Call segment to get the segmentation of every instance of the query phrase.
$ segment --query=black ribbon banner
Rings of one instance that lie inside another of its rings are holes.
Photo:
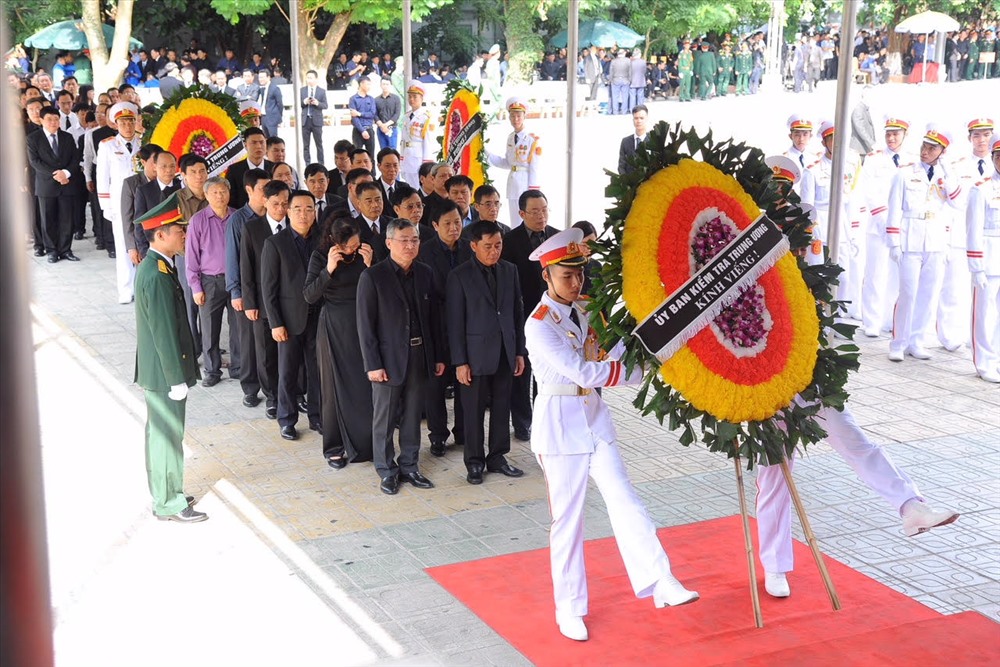
[[[245,148],[242,136],[238,135],[214,151],[206,157],[208,164],[208,171],[209,177],[216,176],[220,174],[230,165],[236,162],[245,156]]]
[[[635,328],[633,332],[650,352],[662,359],[669,358],[689,339],[708,324],[745,286],[755,281],[788,250],[787,240],[779,228],[762,214],[759,218],[737,236]]]
[[[464,125],[450,143],[448,160],[455,172],[460,173],[459,164],[461,159],[461,155],[464,150],[477,134],[481,132],[483,128],[483,119],[482,114],[477,113]]]

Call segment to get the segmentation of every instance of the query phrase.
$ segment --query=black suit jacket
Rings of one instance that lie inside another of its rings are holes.
[[[361,274],[357,294],[357,316],[359,337],[365,371],[385,369],[389,386],[400,386],[405,380],[410,349],[410,335],[408,303],[396,274],[397,266],[392,260],[374,264]],[[410,270],[414,272],[415,288],[418,304],[418,314],[423,342],[422,347],[429,377],[433,377],[436,363],[447,363],[441,345],[442,339],[439,300],[434,290],[432,269],[424,264],[415,261]]]
[[[317,86],[314,92],[314,96],[317,102],[317,105],[306,105],[305,102],[308,96],[308,86],[302,86],[300,90],[300,103],[303,126],[310,124],[323,126],[323,111],[328,108],[327,96],[327,92],[324,88]]]
[[[393,206],[390,200],[383,179],[379,178],[374,181],[380,187],[384,205],[384,210],[389,211],[393,211]],[[393,185],[395,189],[400,185],[410,185],[398,178]]]
[[[621,140],[618,165],[618,174],[625,174],[630,173],[633,169],[630,162],[636,153],[635,140],[635,134],[630,134]],[[641,141],[644,142],[648,140],[648,135]]]
[[[475,258],[454,269],[447,279],[446,320],[451,362],[456,366],[469,364],[473,375],[493,375],[501,362],[501,348],[505,353],[505,360],[514,371],[517,356],[526,356],[524,329],[525,317],[517,270],[512,263],[501,260],[496,266],[497,297],[495,303],[483,271],[483,267]]]
[[[533,250],[531,246],[527,227],[523,223],[505,234],[501,258],[514,264],[518,272],[525,312],[529,313],[535,308],[546,289],[546,285],[541,275],[541,270],[539,262],[527,259]],[[558,229],[546,225],[544,233],[546,239],[557,233]]]
[[[264,115],[262,118],[262,125],[269,127],[276,127],[280,124],[283,113],[283,104],[281,92],[277,84],[273,80],[267,88],[261,87],[259,93],[261,106],[263,107]]]
[[[249,169],[249,164],[245,158],[229,167],[226,176],[227,179],[230,183],[230,199],[229,206],[235,210],[237,210],[247,204],[248,200],[243,181],[246,173]],[[273,163],[265,158],[264,163],[264,170],[269,173],[273,167]]]
[[[380,216],[378,222],[379,230],[379,234],[376,236],[366,220],[360,215],[353,217],[360,230],[360,242],[369,244],[373,249],[373,263],[380,262],[388,257],[389,253],[385,242],[388,223],[395,219],[384,215]]]
[[[161,203],[172,193],[181,189],[181,182],[176,178],[172,184],[161,190],[158,178],[142,185],[137,188],[134,199],[133,222]],[[144,258],[148,251],[149,245],[141,225],[133,229],[136,247],[140,251],[140,256]]]
[[[307,268],[298,253],[292,231],[288,226],[264,240],[261,257],[261,272],[260,295],[271,328],[285,327],[290,335],[299,335],[306,329],[310,308],[303,295]],[[314,225],[310,234],[320,234],[319,230]]]
[[[472,224],[466,226],[463,230],[461,238],[462,242],[471,242],[472,240],[471,232]],[[500,228],[502,237],[506,239],[506,234],[510,232],[511,230],[510,226],[505,223],[494,221]],[[472,209],[473,215],[473,222],[481,220],[476,209]]]
[[[34,194],[39,197],[49,197],[72,196],[77,192],[77,182],[82,176],[79,170],[80,155],[72,135],[62,130],[58,130],[57,135],[58,152],[54,152],[50,143],[48,131],[34,131],[26,137],[29,163],[34,171]],[[52,173],[57,170],[65,170],[69,172],[69,183],[63,186],[53,178]]]
[[[242,296],[245,310],[265,310],[265,303],[261,286],[262,274],[261,268],[263,248],[266,241],[273,235],[265,215],[247,221],[243,232],[243,236],[240,248],[240,269]],[[260,312],[261,319],[268,317],[267,312]],[[287,228],[287,219],[281,223],[283,228]]]

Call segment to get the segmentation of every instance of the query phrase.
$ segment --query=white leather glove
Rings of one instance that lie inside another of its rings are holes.
[[[901,248],[897,246],[893,247],[890,247],[890,259],[894,262],[898,264],[900,262],[902,254]]]
[[[189,389],[187,385],[183,383],[179,384],[173,385],[168,393],[168,397],[173,400],[178,401],[184,400],[188,394]]]
[[[974,286],[984,291],[987,287],[987,277],[985,271],[977,271],[972,273],[972,279]]]

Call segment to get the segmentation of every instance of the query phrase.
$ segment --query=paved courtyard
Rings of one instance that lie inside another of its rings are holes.
[[[296,443],[280,440],[275,422],[264,419],[263,408],[243,408],[239,383],[228,379],[210,390],[195,386],[188,400],[186,485],[212,520],[192,527],[158,522],[151,516],[142,453],[144,404],[132,381],[135,325],[132,307],[115,303],[113,263],[88,240],[73,244],[82,262],[53,264],[26,258],[34,288],[33,324],[39,387],[57,665],[464,665],[523,665],[527,660],[434,582],[424,568],[546,546],[548,514],[542,476],[525,443],[515,442],[510,461],[528,472],[519,481],[491,475],[481,487],[466,484],[461,451],[452,447],[442,459],[423,453],[420,468],[438,487],[425,492],[405,485],[395,498],[380,494],[371,464],[356,464],[335,472],[324,464],[319,436],[307,430]],[[814,446],[796,470],[796,478],[824,552],[943,613],[977,610],[1000,622],[1000,388],[975,378],[969,351],[933,350],[930,362],[889,363],[886,339],[861,339],[862,369],[851,381],[851,408],[859,423],[916,480],[931,503],[963,513],[958,523],[917,538],[903,537],[896,513],[864,486],[826,445]],[[630,389],[607,392],[632,478],[658,526],[675,525],[736,514],[738,509],[732,463],[699,447],[681,448],[676,435],[632,409]],[[597,221],[603,208],[601,166],[613,167],[618,141],[631,127],[625,118],[587,118],[588,127],[604,124],[587,150],[610,157],[591,160],[581,172],[574,214]],[[732,132],[733,98],[705,104],[656,103],[653,119],[689,117]],[[780,148],[784,118],[800,104],[833,106],[830,88],[811,97],[782,95],[764,115],[771,125],[769,142]],[[587,536],[593,539],[612,534],[596,490],[588,499]],[[554,136],[560,120],[537,123]],[[746,121],[747,135],[761,132],[760,125]],[[554,139],[553,173],[561,173]],[[971,105],[979,89],[963,88]]]

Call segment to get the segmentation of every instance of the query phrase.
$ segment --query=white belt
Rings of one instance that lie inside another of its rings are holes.
[[[904,219],[912,219],[925,220],[934,219],[936,216],[936,212],[932,211],[920,213],[908,213],[904,215]]]
[[[590,395],[593,391],[592,389],[580,387],[572,384],[544,383],[537,383],[538,395],[563,396],[585,396]]]

